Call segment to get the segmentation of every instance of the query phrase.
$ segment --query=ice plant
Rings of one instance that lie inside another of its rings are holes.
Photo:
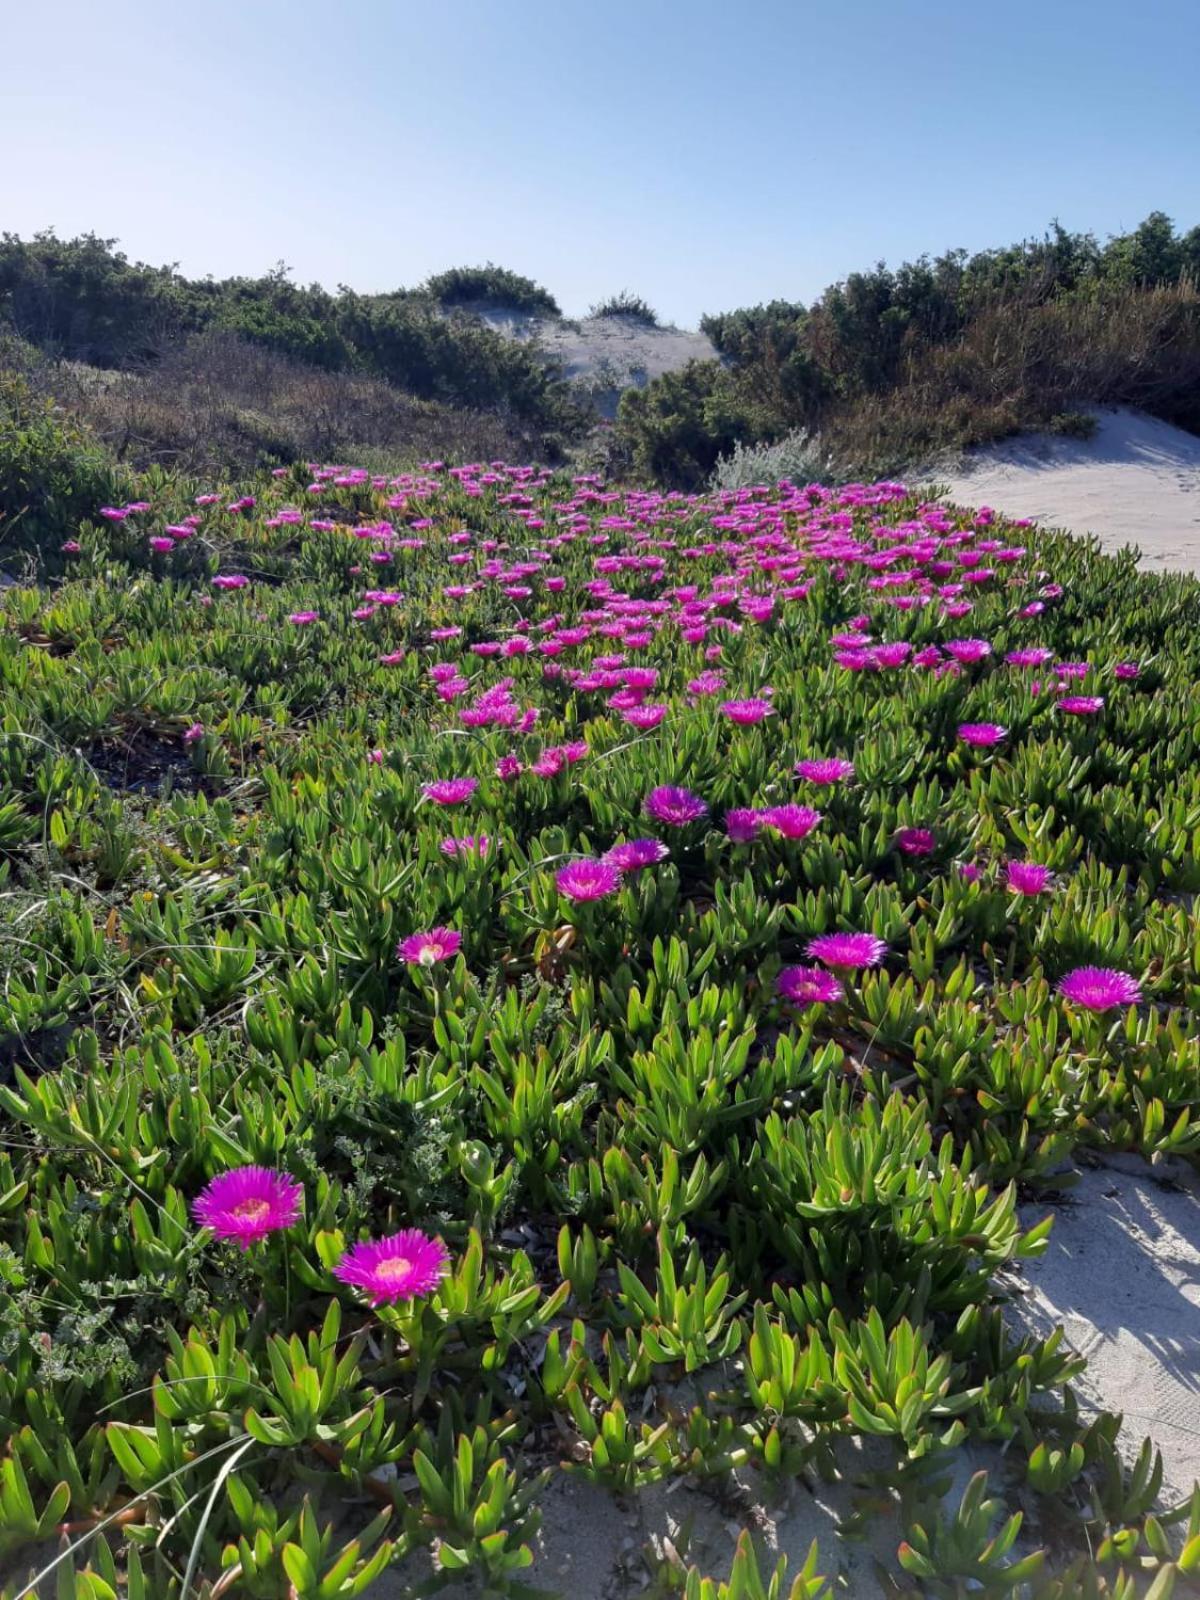
[[[725,829],[730,840],[735,843],[749,843],[758,837],[763,824],[762,813],[754,808],[733,808],[725,813]]]
[[[334,1276],[344,1284],[362,1290],[372,1307],[427,1296],[435,1291],[449,1261],[449,1254],[442,1241],[417,1229],[405,1229],[384,1238],[359,1242],[349,1248],[334,1267]]]
[[[1067,973],[1058,983],[1058,992],[1069,1003],[1097,1013],[1121,1006],[1137,1004],[1142,999],[1140,984],[1134,977],[1120,970],[1084,965]]]
[[[1057,709],[1067,714],[1076,715],[1091,715],[1099,712],[1103,709],[1105,702],[1103,696],[1065,696],[1056,702]]]
[[[834,757],[805,759],[798,761],[794,769],[796,774],[807,781],[819,785],[832,785],[852,777],[854,773],[854,763],[848,760]]]
[[[759,814],[760,825],[776,832],[786,839],[797,841],[806,838],[819,824],[822,819],[822,813],[810,807],[794,804],[787,804],[764,809]]]
[[[782,969],[776,980],[777,991],[782,999],[790,1005],[802,1009],[814,1004],[835,1004],[843,998],[842,986],[834,975],[820,968],[797,965]]]
[[[621,870],[610,861],[589,858],[567,864],[557,872],[555,881],[559,892],[574,902],[588,902],[603,898],[619,890],[621,879]]]
[[[936,836],[932,830],[918,827],[908,827],[899,830],[894,838],[897,848],[904,854],[915,857],[922,857],[932,854],[936,847]]]
[[[811,958],[838,969],[850,970],[881,965],[887,950],[886,942],[877,936],[866,932],[845,932],[817,936],[808,942],[805,953]]]
[[[397,954],[406,964],[429,967],[453,957],[461,949],[462,935],[455,930],[440,926],[429,930],[412,934],[401,940],[397,947]]]
[[[705,817],[708,811],[707,805],[701,798],[685,788],[674,786],[658,786],[645,798],[644,809],[653,820],[672,826],[682,826]]]
[[[270,1232],[290,1228],[299,1218],[304,1187],[286,1174],[256,1165],[249,1165],[220,1174],[209,1182],[192,1205],[196,1223],[211,1230],[218,1239],[235,1241],[243,1251]]]
[[[425,798],[439,805],[447,806],[461,804],[469,800],[474,794],[478,786],[478,779],[468,777],[433,781],[423,786],[423,794]]]
[[[669,848],[660,840],[653,838],[640,838],[613,846],[605,854],[603,859],[623,873],[640,870],[666,859],[670,853]]]
[[[490,835],[468,835],[457,837],[451,835],[440,840],[439,848],[442,854],[452,858],[473,855],[485,859],[490,849]]]
[[[1007,729],[1002,725],[990,722],[960,724],[958,728],[958,736],[961,741],[972,747],[983,748],[993,747],[1001,742],[1006,737]]]
[[[1046,866],[1033,863],[1013,861],[1008,863],[1006,871],[1006,887],[1013,892],[1028,896],[1034,896],[1041,893],[1049,887],[1052,877],[1051,869]]]
[[[754,725],[773,713],[773,707],[767,699],[757,697],[721,702],[718,709],[729,720],[738,725]]]

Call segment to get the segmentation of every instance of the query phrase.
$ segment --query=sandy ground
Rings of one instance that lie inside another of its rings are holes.
[[[1200,1176],[1181,1162],[1154,1169],[1138,1159],[1118,1157],[1101,1166],[1083,1168],[1064,1199],[1022,1208],[1026,1226],[1055,1211],[1048,1253],[1024,1265],[1014,1284],[1009,1315],[1013,1328],[1043,1337],[1062,1324],[1070,1346],[1088,1358],[1088,1371],[1075,1387],[1082,1408],[1124,1412],[1124,1451],[1131,1460],[1148,1434],[1164,1457],[1163,1504],[1176,1504],[1189,1494],[1200,1468]],[[577,1600],[630,1600],[647,1588],[654,1562],[672,1549],[709,1575],[726,1577],[738,1534],[743,1527],[753,1530],[766,1562],[783,1552],[793,1573],[802,1565],[812,1539],[818,1539],[822,1572],[838,1581],[838,1592],[868,1600],[884,1595],[876,1563],[896,1572],[895,1550],[903,1534],[893,1508],[871,1497],[867,1538],[842,1538],[838,1525],[863,1499],[855,1480],[883,1462],[852,1447],[841,1460],[841,1481],[832,1485],[792,1482],[778,1501],[763,1499],[763,1480],[747,1473],[726,1490],[678,1480],[621,1500],[577,1480],[559,1477],[542,1497],[543,1520],[528,1581],[550,1594]],[[986,1466],[991,1488],[1018,1504],[1019,1463],[995,1450],[959,1450],[946,1503],[956,1504],[971,1473]],[[370,1600],[404,1600],[430,1571],[424,1555],[386,1574],[369,1590]],[[455,1585],[442,1591],[446,1600],[468,1600],[472,1590]],[[1029,1527],[1024,1549],[1041,1542],[1036,1528]]]
[[[517,339],[538,339],[547,352],[561,362],[567,379],[587,387],[601,414],[613,416],[621,389],[647,384],[650,380],[686,365],[688,361],[716,359],[716,349],[703,333],[670,327],[649,327],[633,318],[621,316],[567,320],[478,307],[468,307],[491,325]]]
[[[1131,544],[1139,547],[1146,570],[1200,572],[1200,438],[1144,414],[1126,409],[1096,411],[1098,426],[1095,438],[1085,441],[1035,434],[973,451],[950,465],[936,463],[909,477],[948,485],[948,498],[972,506],[988,505],[1013,517],[1026,517],[1079,534],[1093,533],[1112,551]]]
[[[1023,1267],[1029,1291],[1014,1306],[1013,1321],[1043,1336],[1062,1323],[1069,1343],[1089,1360],[1087,1371],[1074,1387],[1082,1403],[1124,1414],[1127,1444],[1134,1450],[1149,1435],[1164,1458],[1164,1500],[1175,1503],[1187,1496],[1200,1473],[1200,1177],[1182,1162],[1160,1169],[1118,1158],[1119,1163],[1080,1173],[1080,1181],[1057,1211],[1046,1254]],[[1027,1224],[1046,1212],[1035,1207],[1022,1211]]]

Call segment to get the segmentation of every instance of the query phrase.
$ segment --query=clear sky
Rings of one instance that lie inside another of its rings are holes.
[[[1187,227],[1200,222],[1200,2],[1189,0],[612,0],[602,6],[567,0],[331,0],[8,0],[0,8],[5,84],[0,93],[0,227],[25,235],[45,226],[117,237],[130,257],[177,264],[190,275],[258,274],[283,259],[298,279],[371,291],[413,285],[441,267],[495,261],[544,282],[570,315],[626,286],[685,326],[701,314],[776,297],[807,300],[849,270],[960,245],[975,249],[1040,233],[1055,216],[1071,228],[1121,232],[1159,208]]]

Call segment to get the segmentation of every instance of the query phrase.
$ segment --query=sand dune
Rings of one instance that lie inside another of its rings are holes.
[[[973,451],[952,465],[935,464],[924,469],[918,477],[947,486],[949,499],[975,506],[987,504],[1011,516],[1032,518],[1046,525],[1096,535],[1108,550],[1136,544],[1147,570],[1200,572],[1200,438],[1147,415],[1126,409],[1096,411],[1098,430],[1090,441],[1035,434]]]

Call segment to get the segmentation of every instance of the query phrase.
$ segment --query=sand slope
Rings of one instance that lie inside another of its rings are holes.
[[[568,380],[586,386],[602,415],[614,415],[621,390],[640,385],[686,365],[691,360],[715,360],[718,354],[708,337],[700,332],[670,327],[650,327],[627,316],[595,317],[571,320],[501,310],[488,306],[465,306],[493,327],[517,340],[537,339],[548,354],[559,361]]]
[[[1137,544],[1147,570],[1200,572],[1200,438],[1128,408],[1097,411],[1098,433],[1089,441],[1035,434],[975,450],[950,465],[934,464],[909,477],[948,485],[950,500],[974,506],[986,504],[1013,517],[1026,517],[1079,534],[1093,533],[1111,550]]]

